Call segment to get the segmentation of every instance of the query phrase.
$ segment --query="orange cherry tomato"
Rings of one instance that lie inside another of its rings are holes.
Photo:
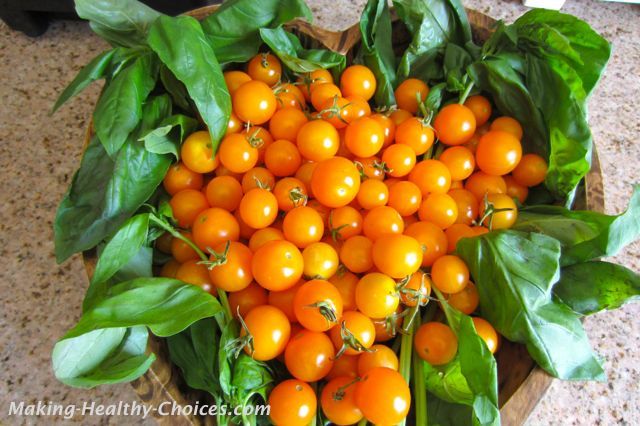
[[[356,198],[361,207],[367,210],[373,209],[373,208],[386,205],[389,195],[389,191],[386,185],[381,181],[373,179],[368,179],[361,183],[359,191]]]
[[[376,80],[372,71],[368,68],[362,65],[351,65],[344,70],[341,76],[340,83],[340,89],[345,97],[356,96],[368,101],[375,94],[376,86]]]
[[[412,182],[408,181],[400,181],[393,185],[389,190],[389,195],[388,206],[395,209],[401,216],[406,217],[412,215],[418,211],[422,202],[422,195],[419,187]]]
[[[160,272],[160,276],[168,278],[175,278],[178,270],[181,264],[174,259],[170,259],[168,262],[163,265]]]
[[[458,349],[458,339],[449,326],[438,322],[428,322],[419,327],[414,337],[414,347],[416,352],[419,356],[430,364],[435,365],[444,365],[454,359]]]
[[[384,130],[378,122],[368,117],[361,117],[348,125],[345,134],[345,144],[349,151],[359,157],[369,157],[374,155],[380,151],[384,142]]]
[[[205,291],[213,294],[213,289],[208,272],[207,268],[197,260],[189,260],[180,265],[176,272],[175,278],[186,283],[201,287]]]
[[[244,123],[234,114],[236,113],[231,112],[231,113],[228,124],[226,134],[227,135],[240,132],[242,130]]]
[[[291,108],[301,111],[306,107],[305,97],[302,92],[297,86],[290,83],[283,83],[278,85],[274,88],[277,104],[277,110]]]
[[[272,291],[281,291],[292,287],[301,279],[303,272],[303,258],[298,248],[290,242],[283,240],[274,240],[266,243],[254,252],[252,263],[252,272],[256,281],[263,287]]]
[[[401,109],[395,109],[390,113],[389,118],[393,121],[396,126],[398,126],[408,119],[413,117],[413,114],[408,111]]]
[[[415,238],[405,235],[390,234],[392,235],[384,235],[375,240],[373,246],[372,253],[374,264],[379,271],[393,278],[399,279],[410,275],[417,271],[422,264],[422,248]]]
[[[360,175],[356,166],[349,160],[339,157],[335,157],[323,161],[319,163],[313,173],[311,184],[312,192],[318,201],[328,207],[332,208],[343,207],[350,203],[356,196],[360,186]]]
[[[293,175],[299,167],[302,161],[300,153],[296,145],[290,141],[284,140],[276,140],[266,148],[264,161],[267,169],[276,176],[280,177]]]
[[[489,119],[492,113],[492,108],[490,103],[486,97],[479,95],[471,96],[464,102],[464,106],[466,106],[472,112],[475,117],[476,121],[476,126],[481,126],[486,123]]]
[[[437,259],[432,266],[431,273],[433,284],[439,290],[445,293],[456,293],[463,290],[469,281],[469,271],[464,261],[457,256],[451,255],[446,255]]]
[[[273,227],[266,227],[268,228],[257,229],[252,235],[249,241],[249,248],[254,252],[265,244],[270,241],[277,240],[284,240],[284,236],[281,230]]]
[[[169,202],[175,219],[180,227],[185,228],[191,227],[198,214],[210,207],[205,196],[202,192],[192,189],[186,189],[179,192],[172,197]]]
[[[240,228],[238,222],[234,216],[224,209],[214,207],[203,211],[197,216],[194,222],[192,230],[195,244],[203,251],[216,246],[221,242],[232,241],[238,241],[240,234]]]
[[[465,189],[471,192],[475,196],[477,200],[481,202],[487,194],[502,194],[506,193],[506,184],[504,180],[501,176],[497,176],[489,175],[483,172],[479,171],[470,176],[465,183]]]
[[[457,244],[460,239],[465,238],[476,236],[475,232],[469,225],[458,223],[452,225],[445,230],[445,235],[447,236],[448,244],[448,253],[453,253],[456,249]]]
[[[337,153],[340,141],[338,133],[334,127],[329,123],[323,120],[312,120],[301,127],[296,137],[298,149],[301,155],[308,160],[318,162],[331,158]]]
[[[404,230],[404,221],[398,212],[393,208],[386,206],[372,208],[364,217],[363,224],[363,234],[373,241],[385,234],[402,234]]]
[[[388,276],[381,273],[374,272],[367,274],[361,278],[356,287],[356,304],[360,312],[371,318],[384,318],[394,313],[399,304],[399,295],[396,286],[396,282]]]
[[[399,108],[406,110],[414,114],[418,113],[418,100],[423,101],[425,100],[429,92],[428,86],[420,80],[413,78],[409,78],[399,84],[395,91],[396,102]]]
[[[470,225],[478,218],[478,200],[472,192],[468,190],[460,188],[455,189],[451,189],[447,194],[456,202],[458,214],[455,223]]]
[[[416,164],[416,155],[414,150],[410,146],[403,144],[392,144],[382,153],[382,160],[388,170],[388,174],[393,177],[403,177],[409,174]]]
[[[396,143],[406,145],[413,149],[413,150],[417,156],[422,155],[428,151],[432,146],[435,140],[434,130],[428,125],[423,122],[420,118],[414,117],[410,117],[397,126],[395,137]]]
[[[418,162],[409,175],[409,180],[417,185],[420,189],[424,198],[431,193],[446,193],[449,191],[451,184],[451,175],[448,168],[441,161],[429,159]]]
[[[219,207],[231,212],[237,209],[243,196],[242,186],[238,180],[230,176],[218,176],[211,180],[207,185],[205,194],[208,202],[211,207]]]
[[[253,275],[251,270],[253,253],[245,244],[237,242],[230,242],[227,251],[227,243],[221,243],[214,248],[215,254],[212,253],[209,260],[213,262],[209,270],[209,274],[212,284],[218,288],[228,292],[239,291],[249,286],[253,280]]]
[[[357,311],[344,311],[338,325],[332,328],[329,333],[333,345],[340,355],[343,353],[347,355],[355,355],[359,353],[364,352],[373,345],[375,338],[375,328],[370,318]]]
[[[261,167],[254,167],[245,173],[242,177],[242,181],[241,181],[243,193],[247,193],[252,189],[256,188],[273,189],[275,186],[275,178],[273,174],[268,169]]]
[[[417,304],[424,305],[428,304],[428,298],[431,292],[431,281],[427,275],[421,271],[414,272],[401,290],[401,301],[405,306],[410,307],[416,306]]]
[[[466,315],[469,315],[475,311],[479,304],[479,294],[476,286],[470,281],[465,288],[460,292],[448,295],[447,302],[453,307]]]
[[[269,395],[268,402],[270,409],[269,415],[272,422],[277,425],[298,426],[306,426],[316,417],[317,405],[317,398],[313,389],[306,383],[302,381],[293,379],[289,379],[279,383],[272,390]]]
[[[266,189],[258,188],[254,188],[247,192],[242,198],[238,210],[243,221],[250,227],[254,229],[260,229],[271,225],[276,219],[278,212],[278,203],[275,195]]]
[[[294,298],[294,311],[299,323],[308,330],[320,332],[327,331],[337,324],[343,313],[343,306],[340,294],[333,284],[327,281],[315,279],[302,284],[299,288]]]
[[[521,185],[528,187],[536,186],[544,182],[548,169],[547,162],[540,156],[536,154],[524,154],[512,174],[515,181]]]
[[[303,182],[296,178],[290,177],[286,177],[279,180],[276,184],[273,190],[273,193],[276,198],[278,204],[278,208],[283,211],[287,212],[294,208],[305,204],[308,198],[306,186]]]
[[[353,356],[348,355],[344,355],[335,359],[333,365],[332,369],[326,377],[326,380],[332,380],[339,377],[348,377],[352,379],[352,380],[358,376],[357,367],[359,355]]]
[[[372,369],[358,382],[355,395],[357,408],[358,406],[366,419],[376,425],[392,425],[400,423],[409,413],[411,402],[411,394],[408,384],[398,372],[385,367],[377,367]]]
[[[478,145],[476,153],[476,159],[478,167],[484,172],[490,175],[496,175],[500,176],[505,175],[513,171],[520,161],[522,154],[522,147],[520,141],[511,134],[507,132],[493,130],[482,136]]]
[[[328,103],[326,102],[331,102],[334,98],[338,98],[342,97],[342,93],[340,89],[335,84],[331,83],[321,83],[314,86],[311,92],[310,100],[312,104],[316,111],[321,111],[323,107]]]
[[[245,136],[252,146],[256,147],[258,151],[258,163],[262,163],[264,159],[264,155],[268,146],[274,141],[273,136],[263,127],[251,124],[244,127],[241,133]]]
[[[307,382],[314,382],[322,379],[329,373],[332,368],[335,355],[334,347],[330,338],[325,333],[303,329],[290,339],[285,350],[285,364],[290,374],[297,379]]]
[[[363,217],[359,211],[350,206],[344,206],[332,210],[329,215],[329,221],[330,231],[333,237],[338,240],[345,240],[353,236],[361,234],[362,230]]]
[[[405,234],[416,239],[423,249],[423,255],[422,266],[425,267],[432,266],[436,259],[446,254],[448,243],[447,238],[442,229],[431,223],[421,221],[412,224],[407,227]]]
[[[295,178],[301,181],[305,186],[310,196],[314,196],[312,192],[309,192],[311,189],[311,181],[313,173],[318,163],[308,161],[301,164],[301,165],[295,174]]]
[[[499,346],[499,337],[496,331],[490,323],[482,318],[478,317],[472,317],[473,322],[476,329],[477,334],[482,338],[491,352],[492,353],[496,352]]]
[[[253,80],[243,84],[237,89],[232,97],[233,110],[240,119],[245,122],[259,125],[267,122],[275,114],[277,102],[275,95],[269,86],[263,82]]]
[[[458,210],[456,201],[450,196],[446,194],[434,193],[428,195],[421,204],[418,214],[421,221],[431,222],[442,229],[445,229],[455,223],[458,215]]]
[[[376,344],[370,347],[371,351],[363,352],[358,358],[358,372],[359,376],[364,377],[371,369],[379,367],[385,367],[397,371],[399,366],[399,361],[394,351],[389,347],[382,344]]]
[[[258,161],[258,149],[242,134],[236,132],[225,137],[222,141],[219,148],[218,155],[220,161],[226,168],[235,173],[244,173],[254,167]]]
[[[243,84],[253,79],[246,73],[242,71],[238,71],[234,70],[235,71],[228,71],[224,72],[224,78],[230,95],[232,96],[239,87]]]
[[[208,173],[213,171],[218,165],[218,158],[214,156],[213,147],[209,133],[206,131],[196,131],[188,136],[184,141],[181,148],[181,159],[184,165],[194,172],[199,173]]]
[[[301,75],[298,80],[298,86],[306,99],[310,101],[310,92],[317,86],[324,83],[333,83],[334,81],[331,72],[325,69],[319,69],[311,72]]]
[[[440,141],[446,145],[460,145],[469,141],[475,132],[476,128],[476,120],[474,114],[468,107],[458,104],[449,104],[442,108],[435,117],[433,124],[437,136]]]
[[[273,86],[281,79],[282,69],[280,62],[277,57],[269,53],[259,53],[250,60],[247,65],[247,74],[254,80],[262,81],[269,86]]]
[[[360,235],[356,235],[345,240],[340,250],[339,256],[342,263],[346,266],[348,270],[354,273],[362,273],[367,271],[373,267],[372,249],[373,243],[369,238]]]
[[[352,377],[343,376],[334,378],[327,383],[323,389],[320,399],[322,409],[325,416],[332,424],[341,425],[349,425],[358,423],[363,416],[355,401],[355,392],[356,388],[354,380]]]
[[[342,298],[343,304],[343,309],[346,311],[351,311],[356,309],[355,298],[355,289],[359,280],[358,276],[349,271],[344,270],[336,272],[329,280],[338,290]]]
[[[250,310],[258,306],[266,305],[268,303],[267,296],[267,290],[253,282],[249,286],[242,290],[234,292],[230,292],[228,295],[229,304],[233,315],[237,316],[238,314],[244,318]]]
[[[380,180],[384,180],[385,176],[384,165],[379,157],[375,156],[363,158],[358,157],[354,159],[354,162],[357,166],[360,171],[366,178]]]
[[[289,211],[285,216],[283,224],[283,232],[286,239],[300,248],[305,248],[310,244],[321,240],[324,232],[324,223],[322,218],[318,212],[309,206],[300,206]]]
[[[182,163],[179,162],[172,165],[169,169],[163,181],[163,185],[165,189],[171,196],[183,190],[188,189],[200,190],[203,185],[203,178],[202,174],[192,171]]]
[[[463,146],[454,146],[443,151],[438,160],[445,164],[451,173],[451,179],[455,181],[462,181],[467,178],[473,173],[476,164],[474,154],[467,148]]]
[[[171,242],[171,254],[179,263],[183,263],[189,260],[195,260],[200,258],[196,251],[189,245],[179,238],[173,238]],[[193,237],[191,233],[187,232],[180,232],[184,237],[192,241],[193,241]]]
[[[253,338],[251,344],[244,347],[245,352],[254,359],[260,361],[267,361],[275,358],[283,352],[289,340],[291,329],[290,323],[284,313],[275,307],[268,305],[263,305],[253,308],[244,318],[244,323],[240,333],[240,337],[250,334]]]
[[[496,210],[489,219],[487,219],[481,224],[494,229],[508,229],[516,222],[518,214],[517,206],[511,197],[505,194],[491,194],[486,196],[486,201]],[[479,214],[482,218],[485,213],[485,205],[484,200],[480,202]]]
[[[392,119],[388,116],[380,113],[372,114],[371,118],[377,122],[383,129],[384,135],[384,139],[383,148],[388,146],[392,144],[395,138],[396,125]]]
[[[522,127],[518,121],[513,118],[504,116],[495,119],[490,126],[490,130],[495,130],[502,131],[510,133],[514,136],[519,140],[522,140],[523,135],[523,131]]]
[[[506,186],[506,193],[509,197],[519,199],[517,200],[523,205],[528,196],[529,191],[528,187],[520,184],[510,175],[504,175],[503,178],[505,182]]]
[[[290,322],[297,323],[297,319],[295,315],[293,301],[296,293],[300,285],[305,282],[301,280],[295,285],[285,290],[279,291],[269,291],[267,300],[269,305],[273,306],[281,310],[286,315]],[[295,335],[293,332],[292,337]]]
[[[304,276],[311,279],[322,279],[327,280],[337,272],[339,264],[339,259],[336,250],[329,244],[322,242],[315,242],[307,246],[303,251],[304,266],[303,273]]]
[[[300,130],[308,121],[306,115],[299,109],[287,107],[279,110],[276,112],[269,122],[269,131],[275,140],[282,139],[292,142],[296,141],[297,136]]]

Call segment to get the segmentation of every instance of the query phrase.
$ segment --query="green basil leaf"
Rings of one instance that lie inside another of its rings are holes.
[[[560,269],[559,261],[561,247],[559,241],[541,234],[510,231],[493,231],[480,237],[462,239],[457,246],[457,251],[469,267],[478,287],[482,315],[503,335],[509,340],[525,344],[532,358],[546,371],[555,377],[574,380],[605,380],[604,372],[600,363],[593,353],[588,340],[578,316],[567,307],[552,300],[552,286],[558,281]]]
[[[197,130],[199,124],[197,120],[181,114],[179,114],[168,117],[160,123],[159,127],[149,132],[140,139],[144,141],[145,147],[148,151],[159,154],[173,154],[177,161],[179,158],[180,146],[185,137],[189,134]]]
[[[191,285],[174,279],[162,278],[139,278],[111,286],[101,300],[83,314],[76,326],[66,334],[64,338],[72,338],[97,329],[116,327],[129,327],[144,325],[150,328],[153,333],[161,337],[174,335],[200,319],[210,317],[222,310],[218,300],[197,286]]]
[[[174,18],[161,17],[152,24],[148,37],[148,42],[152,49],[157,53],[161,60],[185,86],[190,96],[207,126],[212,139],[214,152],[226,131],[231,111],[231,100],[224,79],[223,74],[215,55],[208,43],[198,21],[188,16],[182,16]]]
[[[237,405],[244,405],[252,400],[253,395],[260,395],[264,401],[267,401],[267,394],[273,385],[273,379],[267,364],[256,360],[242,352],[234,362],[233,371],[233,375],[231,383],[234,390],[232,401]]]
[[[136,379],[146,372],[155,359],[155,354],[145,355],[148,334],[147,329],[143,327],[124,328],[119,327],[95,330],[74,338],[60,340],[54,347],[52,354],[52,362],[55,376],[60,381],[70,386],[84,388],[92,388],[99,385],[127,382]]]
[[[104,78],[108,69],[115,51],[116,50],[112,49],[101,53],[93,59],[85,66],[81,69],[72,82],[65,88],[56,101],[52,109],[51,113],[53,113],[68,100],[82,91],[90,84],[95,81]]]
[[[459,0],[394,0],[393,4],[400,18],[413,36],[411,43],[401,58],[398,68],[398,82],[410,76],[415,76],[427,81],[440,76],[442,71],[438,69],[438,56],[444,48],[447,43],[454,43],[463,46],[471,41],[471,30],[464,8]]]
[[[144,55],[135,60],[133,64],[123,70],[106,86],[97,103],[93,116],[96,133],[104,145],[108,155],[113,157],[122,146],[130,133],[135,129],[142,117],[142,107],[143,103],[155,85],[157,70],[156,60],[150,55]]]
[[[147,232],[149,227],[149,215],[145,213],[134,216],[127,221],[116,233],[103,249],[99,258],[93,275],[91,280],[91,284],[103,282],[109,279],[133,257],[139,250],[145,241]]]
[[[204,32],[220,63],[237,62],[245,62],[257,54],[262,42],[259,32],[260,28],[275,28],[296,18],[301,17],[310,22],[313,20],[311,11],[303,0],[263,0],[259,2],[252,0],[227,0],[216,11],[201,22]]]
[[[442,400],[432,393],[427,393],[427,415],[428,426],[471,426],[473,423],[473,415],[472,408],[466,405],[453,403]]]
[[[519,212],[518,220],[513,228],[517,230],[539,232],[551,236],[562,243],[562,253],[561,264],[565,266],[607,256],[613,256],[626,245],[636,240],[640,235],[640,185],[636,185],[628,207],[624,213],[612,216],[590,211],[574,211],[558,206],[548,206],[544,205],[526,207]]]
[[[165,89],[170,95],[175,105],[184,110],[185,111],[191,111],[191,106],[189,102],[188,94],[186,88],[183,83],[179,81],[165,65],[161,65],[159,73],[160,79]]]
[[[607,262],[594,261],[571,265],[562,269],[560,281],[553,287],[554,295],[575,312],[582,315],[590,315],[603,310],[617,309],[626,303],[640,299],[640,275],[623,266]]]
[[[112,44],[118,46],[130,47],[145,44],[146,35],[150,26],[161,14],[139,1],[123,0],[75,0],[75,8],[78,16],[89,21],[94,32]]]
[[[392,36],[391,17],[387,0],[369,0],[366,5],[360,18],[360,30],[362,38],[360,49],[357,55],[358,61],[370,68],[376,77],[377,86],[374,98],[376,105],[389,107],[396,104],[394,92],[397,80],[396,75],[396,60],[392,43]]]
[[[296,73],[304,73],[311,72],[318,69],[328,69],[337,67],[339,72],[345,67],[346,62],[345,56],[338,53],[324,49],[304,49],[298,37],[282,28],[282,26],[274,29],[262,28],[259,30],[261,38],[284,64],[287,68]]]
[[[232,378],[232,355],[229,351],[229,343],[239,335],[239,325],[238,321],[234,320],[228,322],[222,332],[218,353],[218,364],[219,380],[220,386],[227,400],[231,400],[233,391]]]
[[[458,403],[471,406],[473,403],[474,396],[462,372],[460,361],[458,355],[454,360],[442,366],[433,366],[424,361],[424,372],[427,390],[435,395],[439,398],[447,402]]]
[[[206,391],[215,397],[220,392],[220,388],[215,370],[216,362],[216,349],[218,345],[218,330],[214,320],[209,317],[196,322],[182,332],[167,338],[169,353],[172,362],[179,367],[187,384],[192,388]]]

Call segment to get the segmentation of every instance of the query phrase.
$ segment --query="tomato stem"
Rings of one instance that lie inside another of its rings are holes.
[[[464,103],[469,95],[474,85],[474,84],[473,80],[469,78],[469,81],[464,91],[461,95],[458,102],[460,104],[464,104]]]
[[[399,372],[408,385],[410,383],[411,375],[411,365],[413,346],[414,327],[409,327],[412,321],[412,317],[408,316],[403,319],[403,328],[408,328],[407,332],[402,335],[399,360]],[[403,419],[399,426],[406,426],[406,419]]]
[[[413,395],[415,403],[415,412],[416,420],[415,424],[420,425],[424,425],[428,424],[427,419],[427,395],[424,374],[424,362],[415,351],[413,354]],[[414,322],[414,331],[420,327],[420,322]]]

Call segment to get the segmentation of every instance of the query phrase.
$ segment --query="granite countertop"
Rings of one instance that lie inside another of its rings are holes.
[[[63,195],[80,160],[83,136],[100,88],[95,85],[70,102],[51,118],[48,113],[57,95],[83,65],[106,46],[84,22],[57,21],[42,37],[31,39],[0,24],[0,161],[0,259],[0,305],[0,423],[17,424],[65,423],[102,424],[141,424],[137,418],[111,417],[20,419],[7,417],[10,401],[34,402],[40,400],[66,404],[80,404],[93,401],[107,404],[135,400],[136,396],[128,383],[85,391],[67,387],[54,380],[50,365],[50,352],[56,340],[77,321],[87,281],[80,256],[56,266],[53,254],[52,222],[57,204]],[[640,158],[640,114],[636,103],[640,95],[640,7],[627,4],[569,0],[563,10],[583,18],[613,43],[613,54],[608,68],[590,103],[591,125],[603,168],[607,213],[618,213],[626,206],[634,183],[640,182],[639,162]],[[640,420],[640,303],[613,312],[599,314],[587,319],[585,325],[596,352],[603,358],[608,378],[608,383],[576,383],[555,381],[529,419],[528,424],[631,424]],[[332,29],[345,28],[357,21],[365,0],[307,0],[319,24]],[[526,10],[519,1],[467,0],[464,5],[511,22]],[[637,271],[640,267],[640,244],[635,243],[614,259]]]

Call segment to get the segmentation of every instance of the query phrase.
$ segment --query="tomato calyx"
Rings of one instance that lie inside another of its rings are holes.
[[[254,347],[253,343],[254,339],[253,335],[250,332],[240,312],[240,308],[238,305],[237,310],[237,317],[240,323],[242,328],[246,333],[244,336],[240,335],[240,336],[230,341],[225,345],[225,349],[232,355],[234,359],[237,359],[246,346],[249,348],[249,352],[253,355],[254,351]]]
[[[225,247],[223,251],[219,253],[207,246],[207,250],[211,256],[210,256],[209,260],[203,260],[196,263],[204,265],[208,268],[207,269],[211,270],[218,266],[223,265],[227,263],[229,248],[230,250],[230,241],[227,241]]]
[[[474,224],[478,226],[483,226],[485,220],[488,220],[487,224],[487,228],[491,231],[492,230],[493,220],[495,214],[503,212],[512,211],[512,208],[495,208],[494,204],[488,200],[488,195],[486,192],[483,199],[484,209],[484,213],[482,217]]]
[[[331,237],[335,242],[339,242],[343,239],[341,234],[340,233],[341,230],[350,225],[346,224],[344,224],[334,228],[332,221],[333,214],[333,210],[329,215],[328,222],[329,226],[329,230]],[[343,266],[345,265],[340,264],[338,271],[340,271],[340,267],[344,268],[343,269],[343,274],[345,270],[346,272],[346,267]]]
[[[334,309],[333,304],[323,300],[324,301],[319,301],[309,305],[304,306],[307,308],[317,308],[319,312],[328,322],[332,324],[337,323],[338,320],[335,308]]]
[[[256,148],[256,149],[261,148],[264,144],[264,139],[258,136],[260,129],[258,129],[252,134],[247,136],[246,139],[251,147]],[[247,133],[249,132],[250,128],[249,126],[247,129]]]
[[[268,54],[269,53],[263,52],[261,55],[260,63],[262,67],[266,69],[269,67]]]
[[[301,206],[305,206],[307,203],[308,199],[308,195],[303,192],[302,188],[298,187],[293,187],[289,192],[289,198],[292,202],[295,208],[296,207]]]
[[[378,170],[382,172],[384,174],[393,172],[393,169],[389,168],[385,162],[381,161],[375,160],[373,164],[373,168]]]
[[[369,178],[366,174],[365,171],[365,166],[360,161],[354,160],[353,162],[357,169],[360,175],[361,181],[363,181]]]
[[[411,288],[406,288],[411,278],[411,274],[405,277],[398,283],[397,288],[401,296],[405,295],[408,301],[414,302],[419,306],[426,306],[431,298],[427,297],[424,295],[426,288],[426,280],[427,274],[423,273],[421,276],[421,280],[419,288],[415,289]]]
[[[272,188],[265,182],[264,182],[261,180],[256,176],[254,176],[254,180],[257,188],[264,189],[268,191],[271,191]]]
[[[334,118],[340,119],[339,120],[347,125],[348,123],[344,118],[341,113],[345,109],[353,103],[349,102],[341,107],[338,103],[338,97],[337,95],[333,97],[333,101],[332,105],[318,112],[318,116],[323,118],[327,120]]]
[[[340,387],[333,392],[332,392],[331,396],[334,401],[342,401],[344,398],[346,394],[346,390],[350,387],[356,384],[362,380],[363,379],[359,377],[355,377],[353,380]],[[376,350],[372,350],[373,353]]]
[[[343,355],[346,350],[350,348],[358,352],[375,352],[376,350],[365,347],[359,340],[346,326],[346,321],[342,321],[340,325],[340,336],[342,340],[342,346],[336,354],[335,359],[337,359]]]

